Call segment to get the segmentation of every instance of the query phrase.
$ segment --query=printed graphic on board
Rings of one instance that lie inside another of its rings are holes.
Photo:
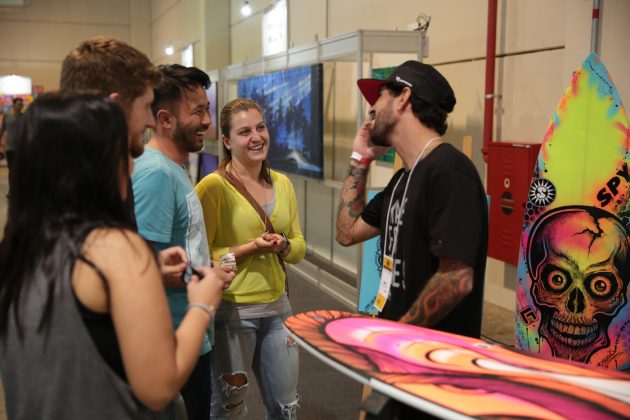
[[[440,418],[472,418],[495,419],[503,418],[556,419],[604,419],[625,418],[630,411],[630,374],[592,367],[557,359],[534,357],[477,339],[346,312],[319,310],[295,315],[285,321],[286,328],[305,349],[334,368],[358,381],[369,385],[377,391]]]
[[[537,354],[562,358],[611,369],[630,371],[630,307],[628,303],[630,274],[630,172],[628,168],[630,140],[628,121],[622,102],[604,65],[595,54],[591,54],[574,74],[571,83],[562,96],[545,135],[530,188],[519,252],[516,316],[516,340],[518,348]]]
[[[371,314],[378,314],[378,310],[374,305],[377,296],[380,283],[381,271],[383,261],[381,253],[380,240],[380,235],[367,241],[363,242],[361,274],[361,278],[359,290],[359,297],[357,309],[359,312]],[[379,191],[372,190],[367,192],[367,203],[375,197]]]

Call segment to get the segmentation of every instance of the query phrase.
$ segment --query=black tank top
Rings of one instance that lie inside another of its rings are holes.
[[[92,311],[80,302],[73,288],[72,293],[83,322],[87,329],[99,353],[108,366],[122,379],[128,383],[120,351],[119,345],[110,313],[99,313]],[[108,289],[108,285],[104,276],[100,270],[94,263],[83,256],[78,258],[91,267],[97,274],[103,283],[106,289]]]

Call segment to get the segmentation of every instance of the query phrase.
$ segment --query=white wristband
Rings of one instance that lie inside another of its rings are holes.
[[[350,157],[350,158],[359,162],[359,163],[368,166],[372,161],[373,160],[364,156],[360,153],[356,151],[353,151]]]

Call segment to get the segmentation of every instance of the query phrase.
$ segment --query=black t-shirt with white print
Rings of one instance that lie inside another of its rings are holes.
[[[486,195],[477,171],[471,161],[462,153],[449,144],[440,145],[417,164],[407,190],[406,203],[402,206],[401,201],[409,173],[403,169],[397,172],[384,190],[368,203],[360,217],[367,223],[381,229],[381,253],[391,256],[394,238],[397,230],[397,243],[390,296],[381,314],[384,319],[398,320],[407,312],[427,282],[437,270],[440,258],[457,260],[474,268],[474,283],[472,292],[444,319],[433,329],[474,337],[480,336],[488,228]],[[392,201],[388,228],[389,232],[385,241],[386,220],[392,191],[401,176]]]

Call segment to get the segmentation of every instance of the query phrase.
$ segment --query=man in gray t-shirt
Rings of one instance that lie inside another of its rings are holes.
[[[0,141],[6,133],[5,148],[5,154],[9,171],[10,171],[14,154],[16,147],[16,137],[13,133],[13,128],[19,120],[21,118],[24,105],[23,98],[15,97],[12,102],[12,112],[5,115],[2,121],[2,125],[0,128]],[[7,193],[7,198],[10,196]]]
[[[14,136],[11,135],[12,128],[22,115],[24,103],[22,98],[17,97],[12,100],[12,112],[5,115],[3,119],[2,126],[0,129],[0,140],[7,133],[5,144],[5,154],[7,159],[7,163],[10,171],[14,151],[16,146]]]

